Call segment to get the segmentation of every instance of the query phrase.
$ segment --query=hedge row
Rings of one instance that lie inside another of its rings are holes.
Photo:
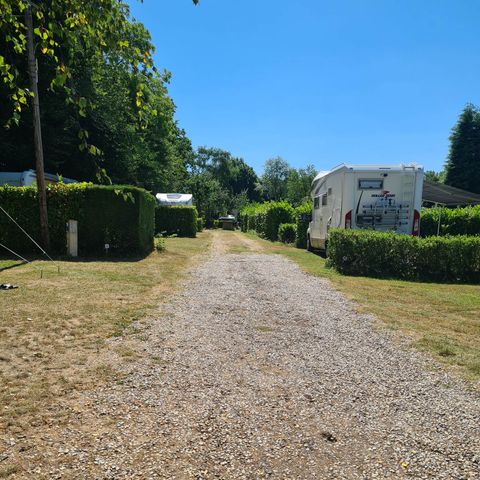
[[[458,208],[451,209],[439,207],[424,209],[421,216],[421,235],[425,237],[428,236],[437,235],[438,225],[440,219],[440,235],[480,235],[480,205],[472,207]]]
[[[103,186],[84,183],[76,184],[56,184],[47,186],[47,202],[49,226],[52,253],[62,254],[66,253],[66,224],[69,219],[78,220],[78,229],[79,255],[86,255],[103,253],[105,244],[109,244],[111,253],[142,254],[151,251],[153,247],[155,198],[143,189],[126,186]],[[0,204],[34,239],[39,240],[40,234],[37,188],[31,187],[13,187],[5,186],[0,188]],[[32,243],[4,213],[0,211],[0,242],[20,253],[37,253],[38,251]]]
[[[281,242],[290,244],[295,243],[297,230],[296,224],[292,223],[282,223],[279,227],[278,240]]]
[[[307,248],[307,232],[312,213],[313,204],[311,202],[300,205],[296,209],[296,239],[295,243],[297,248]]]
[[[167,206],[157,205],[155,211],[155,233],[158,233],[170,235],[175,234],[184,237],[195,237],[198,229],[198,215],[196,207],[192,206]]]
[[[406,235],[355,230],[337,230],[330,230],[328,253],[328,260],[329,264],[343,274],[404,279],[409,280],[424,280],[458,282],[480,282],[480,237],[466,236],[460,236],[419,238]]]
[[[306,233],[308,226],[308,217],[311,213],[312,205],[308,204],[295,208],[289,203],[284,200],[279,202],[268,202],[261,204],[250,204],[243,208],[240,214],[240,218],[242,231],[248,231],[252,230],[262,237],[272,241],[279,239],[279,228],[281,224],[287,224],[296,223],[296,228],[295,237],[294,241],[299,248],[306,248]]]
[[[251,204],[244,207],[240,213],[240,217],[243,231],[253,230],[262,237],[272,241],[278,240],[278,230],[281,223],[292,223],[294,216],[294,209],[291,204],[285,201],[280,202],[268,202],[261,204]]]

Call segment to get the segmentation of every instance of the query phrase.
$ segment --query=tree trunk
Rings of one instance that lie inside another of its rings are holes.
[[[25,12],[25,19],[27,30],[28,73],[29,73],[31,89],[34,95],[32,99],[34,136],[35,158],[36,173],[38,192],[40,219],[41,242],[44,249],[48,251],[50,244],[49,237],[46,192],[44,172],[44,164],[39,101],[38,86],[37,66],[35,57],[33,33],[33,25],[31,4],[29,2]]]

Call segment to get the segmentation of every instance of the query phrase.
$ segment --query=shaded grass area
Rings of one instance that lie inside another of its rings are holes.
[[[404,332],[410,336],[415,347],[432,355],[443,363],[455,367],[463,375],[474,380],[480,380],[480,285],[467,285],[428,283],[349,276],[344,276],[325,266],[325,259],[316,254],[279,243],[273,243],[262,239],[250,233],[246,234],[235,233],[257,241],[263,253],[281,254],[294,261],[307,273],[329,279],[335,287],[357,303],[361,311],[373,314],[390,328]]]
[[[4,259],[0,259],[0,272],[26,264],[24,262],[20,260]],[[7,283],[5,282],[0,282],[3,283]]]
[[[131,323],[157,311],[160,302],[171,294],[197,255],[208,250],[212,235],[205,231],[196,238],[166,238],[166,251],[159,253],[155,252],[142,260],[60,261],[60,274],[52,264],[42,261],[0,271],[0,283],[14,283],[20,287],[16,290],[0,291],[0,432],[24,432],[33,427],[61,420],[62,413],[51,406],[66,393],[87,388],[111,378],[114,373],[114,367],[103,362],[102,355],[108,347],[105,342],[107,338],[125,334],[136,329]],[[127,350],[120,350],[116,353],[123,357],[133,358],[135,354]],[[43,269],[42,279],[35,267]],[[2,261],[0,265],[9,265],[9,261]]]

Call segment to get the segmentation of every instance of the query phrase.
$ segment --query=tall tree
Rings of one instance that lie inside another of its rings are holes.
[[[121,0],[68,0],[35,1],[34,30],[39,69],[38,87],[42,101],[42,121],[46,171],[81,180],[136,184],[155,191],[179,189],[188,174],[185,165],[193,154],[190,142],[174,119],[175,107],[165,87],[171,77],[168,72],[158,73],[152,61],[153,46],[148,32],[143,25],[130,19],[128,7]],[[10,128],[6,130],[0,126],[0,169],[24,170],[32,167],[33,137],[31,109],[26,108],[29,96],[23,40],[24,25],[19,14],[27,0],[0,0],[0,78],[0,125],[8,124]]]
[[[278,156],[265,161],[264,171],[261,177],[262,186],[266,196],[270,200],[278,200],[285,199],[287,194],[287,181],[290,171],[290,167],[287,161]]]
[[[291,169],[287,179],[287,200],[296,205],[302,204],[310,198],[311,186],[312,182],[316,175],[316,170],[313,165],[309,165],[303,169]]]
[[[233,156],[230,152],[217,148],[200,147],[197,152],[193,171],[207,171],[211,173],[215,179],[219,181],[222,187],[232,195],[235,195],[245,191],[250,201],[254,201],[258,200],[258,193],[255,188],[258,182],[258,177],[252,168],[241,158]]]
[[[425,171],[425,177],[429,180],[439,183],[444,183],[445,179],[445,170],[439,171],[441,172],[436,172],[432,170],[429,170]]]
[[[445,168],[446,172],[445,179],[445,183],[452,186],[476,193],[480,193],[480,110],[472,104],[467,104],[452,131],[450,138],[450,148],[447,162]]]
[[[199,147],[189,166],[189,177],[185,184],[185,189],[193,194],[195,203],[201,215],[205,217],[207,226],[221,214],[232,213],[237,213],[244,204],[253,201],[258,201],[260,197],[256,187],[258,183],[258,177],[254,171],[242,158],[234,157],[230,152],[217,148]]]

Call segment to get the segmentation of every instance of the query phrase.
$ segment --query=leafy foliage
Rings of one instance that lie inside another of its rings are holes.
[[[307,232],[309,225],[311,217],[312,211],[313,206],[311,202],[302,204],[295,209],[296,221],[296,247],[301,248],[307,248]]]
[[[294,216],[294,209],[291,204],[285,201],[279,202],[268,202],[261,204],[251,204],[244,207],[240,213],[240,218],[243,231],[255,230],[261,236],[269,240],[273,241],[277,240],[280,223],[292,223]]]
[[[299,205],[309,200],[311,192],[311,186],[317,172],[313,165],[309,165],[304,169],[290,169],[287,181],[287,190],[286,199],[294,205]]]
[[[445,183],[452,186],[476,193],[480,193],[480,110],[475,106],[468,104],[461,114],[457,123],[452,130],[450,137],[450,149],[446,168]]]
[[[84,183],[67,185],[61,184],[47,186],[47,199],[49,211],[49,224],[52,252],[63,254],[66,250],[66,236],[65,225],[69,219],[78,220],[78,231],[79,253],[83,255],[104,254],[104,245],[108,243],[113,254],[127,254],[146,253],[152,250],[153,246],[155,198],[144,190],[137,187],[103,186]],[[0,187],[0,204],[35,240],[39,241],[40,231],[38,209],[37,190],[33,187],[7,187]],[[19,252],[37,253],[36,247],[30,241],[7,216],[0,212],[0,242]]]
[[[156,251],[158,252],[162,252],[166,250],[165,238],[164,238],[160,235],[156,235],[154,239],[154,246]]]
[[[290,171],[290,167],[287,161],[286,161],[280,157],[275,157],[266,161],[263,174],[261,180],[262,189],[265,196],[268,200],[276,201],[285,199],[287,195],[287,182]]]
[[[235,157],[229,152],[216,148],[200,147],[193,158],[189,169],[191,174],[185,183],[186,189],[193,194],[195,202],[200,214],[205,217],[206,225],[211,226],[214,220],[220,216],[229,213],[237,214],[244,205],[259,198],[256,188],[258,179],[253,169],[245,163],[243,159]]]
[[[283,223],[279,225],[278,234],[278,240],[284,243],[292,244],[295,242],[296,238],[296,224],[294,223]]]
[[[395,278],[410,280],[427,280],[453,282],[473,282],[478,283],[480,279],[480,237],[466,236],[421,238],[397,234],[355,230],[340,230],[336,229],[330,231],[328,254],[328,263],[342,274]]]
[[[165,234],[170,235],[174,234],[183,237],[195,237],[197,232],[197,222],[198,216],[196,207],[186,206],[167,206],[157,205],[155,212],[155,230],[157,234]]]
[[[191,161],[193,153],[190,142],[174,120],[175,106],[169,96],[166,86],[170,78],[169,72],[160,73],[153,63],[152,57],[154,50],[149,34],[143,25],[131,19],[128,6],[119,0],[64,1],[34,2],[35,35],[37,46],[44,147],[46,171],[77,179],[102,183],[125,183],[138,185],[154,191],[176,191],[183,185],[187,177],[186,164]],[[19,172],[33,166],[33,140],[31,114],[26,100],[28,96],[26,68],[24,10],[27,0],[0,0],[0,84],[0,123],[9,126],[8,131],[0,127],[0,169]]]
[[[429,171],[425,171],[425,175],[426,179],[439,183],[444,183],[445,181],[445,174],[446,176],[445,170],[439,171],[441,172],[436,172],[432,170],[427,170]]]
[[[425,209],[422,211],[420,227],[422,236],[428,236],[437,235],[439,220],[440,222],[440,229],[439,234],[443,236],[448,235],[480,235],[480,205],[478,206],[452,209],[439,207]]]

